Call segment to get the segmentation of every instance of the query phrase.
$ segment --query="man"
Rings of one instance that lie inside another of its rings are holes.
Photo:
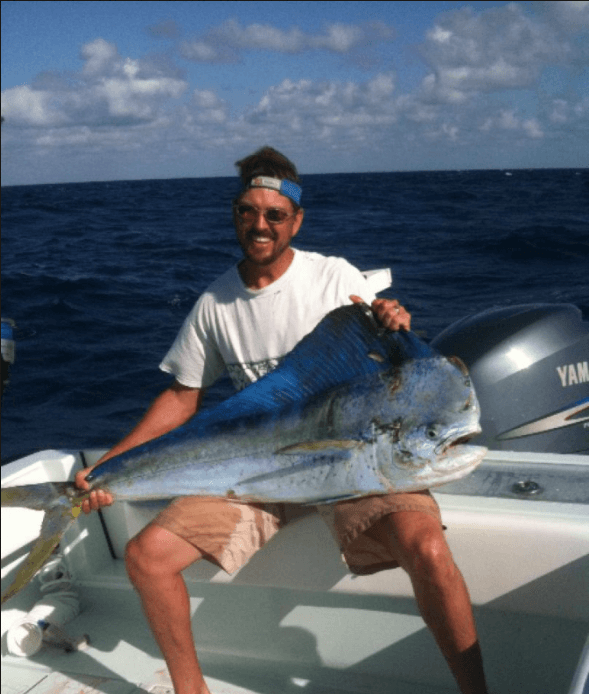
[[[275,366],[329,311],[352,300],[370,302],[377,319],[390,330],[410,329],[410,314],[395,300],[374,299],[361,273],[342,259],[292,249],[291,242],[303,223],[298,173],[292,162],[268,146],[239,162],[243,190],[234,203],[234,225],[245,258],[206,289],[190,314],[160,368],[175,375],[175,383],[159,395],[136,428],[97,463],[165,433],[189,420],[200,408],[204,391],[226,368],[238,388],[253,381]],[[183,497],[176,500],[128,544],[126,556],[128,574],[140,596],[149,624],[166,660],[176,694],[210,694],[200,670],[192,636],[188,593],[180,571],[204,557],[231,573],[248,561],[280,528],[283,516],[279,504],[245,504],[223,499]],[[365,574],[400,565],[410,574],[420,610],[464,694],[486,694],[481,658],[468,592],[445,541],[438,506],[429,492],[368,497],[319,508],[338,541],[351,571]],[[97,490],[84,505],[85,512],[113,503],[110,495]],[[85,489],[88,470],[78,473],[76,483]]]

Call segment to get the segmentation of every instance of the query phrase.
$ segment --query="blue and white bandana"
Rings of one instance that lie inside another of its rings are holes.
[[[281,194],[291,199],[299,206],[302,193],[302,188],[292,181],[285,179],[281,179],[263,176],[255,176],[248,185],[248,188],[266,188],[277,191]]]

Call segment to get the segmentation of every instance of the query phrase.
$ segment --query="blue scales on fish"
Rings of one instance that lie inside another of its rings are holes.
[[[467,442],[480,431],[478,401],[465,366],[458,359],[443,357],[411,332],[392,332],[379,328],[368,305],[358,304],[333,310],[289,353],[275,370],[217,406],[201,412],[184,425],[160,437],[110,459],[92,471],[87,478],[93,488],[108,490],[116,500],[141,500],[203,495],[257,502],[280,502],[312,505],[377,494],[414,491],[435,487],[465,476],[481,462],[487,449]],[[41,534],[12,586],[2,595],[3,602],[20,590],[43,564],[67,528],[74,521],[88,492],[81,492],[71,483],[49,483],[2,488],[2,504],[45,510]]]

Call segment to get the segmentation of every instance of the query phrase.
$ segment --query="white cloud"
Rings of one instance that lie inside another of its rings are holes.
[[[13,125],[40,127],[54,127],[72,125],[125,125],[148,122],[158,117],[162,104],[169,100],[179,98],[187,88],[187,83],[178,75],[178,71],[169,69],[165,64],[148,60],[144,61],[121,57],[115,45],[100,38],[82,46],[81,55],[85,62],[81,72],[77,75],[63,76],[52,74],[42,75],[30,86],[17,87],[2,92],[2,113]]]
[[[86,126],[76,128],[71,128],[66,130],[62,129],[50,129],[43,134],[37,137],[35,141],[37,145],[44,148],[48,147],[52,148],[55,147],[72,146],[76,147],[81,146],[87,146],[92,144],[93,138],[92,130]]]
[[[540,125],[540,124],[536,118],[530,118],[523,121],[522,126],[523,130],[530,138],[535,139],[539,139],[544,137],[544,133]]]
[[[324,36],[310,37],[309,42],[310,47],[329,50],[340,53],[347,53],[355,47],[362,44],[365,40],[365,30],[359,27],[341,24],[332,24],[327,27],[327,31]]]
[[[201,123],[210,123],[223,124],[227,122],[228,118],[228,106],[226,102],[218,97],[212,90],[194,90],[191,101],[186,110],[186,118]]]
[[[500,109],[496,115],[488,116],[479,128],[481,132],[489,133],[493,131],[510,131],[516,135],[523,134],[527,137],[533,139],[539,139],[545,136],[539,121],[535,118],[521,119],[513,109]]]
[[[497,119],[498,127],[507,130],[514,130],[520,127],[520,120],[517,118],[512,110],[502,110],[499,115]]]
[[[348,25],[341,23],[332,23],[327,25],[323,33],[314,34],[306,33],[295,26],[286,31],[269,24],[252,24],[244,26],[235,20],[228,20],[203,36],[183,41],[180,46],[180,54],[185,59],[200,62],[236,62],[242,52],[256,50],[290,54],[296,54],[312,50],[323,50],[344,54],[380,41],[386,41],[392,39],[393,31],[382,22],[373,22],[360,25]]]
[[[80,52],[80,56],[85,62],[83,70],[83,74],[90,76],[109,74],[116,71],[117,67],[120,67],[121,62],[121,58],[115,45],[108,42],[101,38],[95,40],[84,45]]]
[[[549,116],[550,122],[557,124],[563,124],[567,123],[570,117],[570,106],[564,99],[555,99],[552,103],[552,107]]]
[[[455,142],[459,139],[459,129],[456,125],[452,125],[448,123],[443,123],[439,132],[438,135],[440,134],[450,141]]]
[[[377,74],[373,79],[362,83],[325,81],[318,83],[307,80],[292,81],[287,79],[280,84],[269,89],[253,110],[242,119],[242,125],[283,134],[285,129],[325,140],[341,137],[363,139],[377,130],[391,126],[397,119],[397,105],[394,97],[395,83],[394,73]]]
[[[575,43],[567,40],[550,24],[525,13],[518,4],[511,4],[477,13],[469,6],[443,15],[427,34],[426,40],[421,48],[422,54],[432,69],[432,74],[424,81],[423,90],[428,97],[436,96],[441,101],[456,102],[474,92],[486,92],[527,87],[535,82],[547,64],[574,62],[580,53]],[[567,3],[547,3],[555,6]]]
[[[245,50],[265,50],[288,53],[297,53],[303,48],[305,41],[305,36],[298,28],[294,27],[288,31],[283,31],[271,25],[253,24],[243,27],[236,20],[228,20],[225,24],[212,32],[213,36],[233,48]]]
[[[43,90],[34,90],[29,85],[25,85],[2,91],[1,108],[3,117],[12,124],[29,125],[41,127],[64,124],[68,121],[59,108],[54,106],[51,93]]]
[[[586,96],[575,105],[573,110],[574,114],[577,119],[586,121],[589,127],[589,96]]]
[[[549,122],[557,126],[564,126],[564,125],[576,127],[580,126],[584,124],[585,133],[589,132],[589,95],[576,101],[559,98],[553,99],[547,108],[547,117]]]
[[[552,22],[556,22],[561,28],[571,33],[577,33],[581,31],[589,29],[589,1],[574,1],[560,0],[557,2],[553,1],[549,1],[534,3],[539,5],[546,13]]]
[[[207,43],[202,41],[186,41],[181,44],[180,49],[180,55],[187,60],[198,62],[222,62],[220,51]]]

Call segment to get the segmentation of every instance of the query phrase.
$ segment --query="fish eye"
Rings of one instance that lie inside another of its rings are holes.
[[[426,437],[431,440],[438,438],[438,430],[436,426],[434,425],[429,425],[426,429]]]

